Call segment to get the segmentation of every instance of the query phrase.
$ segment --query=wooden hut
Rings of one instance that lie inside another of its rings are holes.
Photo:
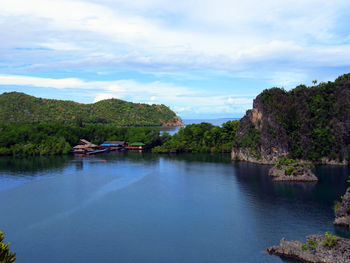
[[[127,146],[127,149],[130,150],[134,150],[141,151],[145,149],[145,144],[141,142],[135,142]]]
[[[73,149],[73,153],[81,154],[85,154],[86,150],[85,151],[85,146],[83,145],[76,145],[78,146],[74,146]]]
[[[73,147],[73,153],[85,154],[89,152],[92,152],[97,150],[98,146],[84,139],[80,139],[80,144],[76,146]]]
[[[107,141],[103,142],[100,146],[101,148],[111,150],[119,150],[126,147],[127,145],[128,144],[124,141]]]

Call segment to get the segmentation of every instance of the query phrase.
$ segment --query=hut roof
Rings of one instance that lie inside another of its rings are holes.
[[[78,146],[74,146],[73,149],[84,149],[88,147],[84,145],[76,145]]]
[[[87,144],[91,144],[92,143],[84,139],[80,139],[80,141],[83,145]]]
[[[124,145],[125,143],[125,141],[106,141],[102,143],[105,144],[115,144]]]
[[[80,142],[84,145],[82,146],[89,147],[96,147],[98,146],[84,139],[80,139]]]
[[[141,142],[135,142],[131,144],[129,145],[131,146],[145,146],[145,144]]]

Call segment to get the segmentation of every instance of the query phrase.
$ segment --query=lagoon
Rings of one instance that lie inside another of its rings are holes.
[[[135,263],[153,262],[182,263],[205,262],[291,262],[264,253],[267,246],[278,244],[282,237],[297,240],[303,239],[306,235],[330,231],[341,236],[350,237],[349,231],[332,226],[333,216],[332,203],[345,192],[347,179],[350,169],[346,167],[319,166],[315,170],[320,182],[314,183],[275,183],[267,176],[268,166],[239,162],[231,162],[229,154],[195,154],[157,155],[149,153],[111,153],[88,157],[63,156],[51,157],[18,158],[0,157],[0,229],[6,233],[6,240],[11,242],[11,250],[17,252],[17,263],[102,262]]]

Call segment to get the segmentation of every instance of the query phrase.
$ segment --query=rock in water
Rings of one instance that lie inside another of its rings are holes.
[[[334,225],[344,226],[350,228],[350,189],[348,189],[345,194],[341,203],[340,207],[336,209],[335,214],[336,214],[336,218],[334,222]]]
[[[309,167],[306,164],[298,163],[290,165],[282,165],[278,164],[273,167],[269,170],[269,176],[270,176],[274,177],[272,181],[292,181],[309,182],[313,182],[318,181],[318,179]]]
[[[303,243],[299,241],[288,241],[283,238],[280,242],[280,246],[274,246],[267,248],[268,253],[297,259],[305,262],[314,263],[350,263],[350,240],[337,237],[331,235],[327,233],[324,235],[312,235],[307,237],[307,242]]]

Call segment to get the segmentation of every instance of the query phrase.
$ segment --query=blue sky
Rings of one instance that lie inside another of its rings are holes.
[[[160,0],[70,0],[1,0],[0,5],[0,92],[19,91],[39,97],[71,100],[87,103],[113,97],[135,102],[167,104],[183,118],[218,118],[241,117],[252,105],[253,98],[265,89],[276,86],[290,89],[301,83],[311,85],[312,80],[324,81],[333,80],[339,75],[350,72],[350,2],[346,0],[286,0],[282,1],[272,0],[259,1],[255,0],[236,1],[232,0],[180,0],[176,1]]]

